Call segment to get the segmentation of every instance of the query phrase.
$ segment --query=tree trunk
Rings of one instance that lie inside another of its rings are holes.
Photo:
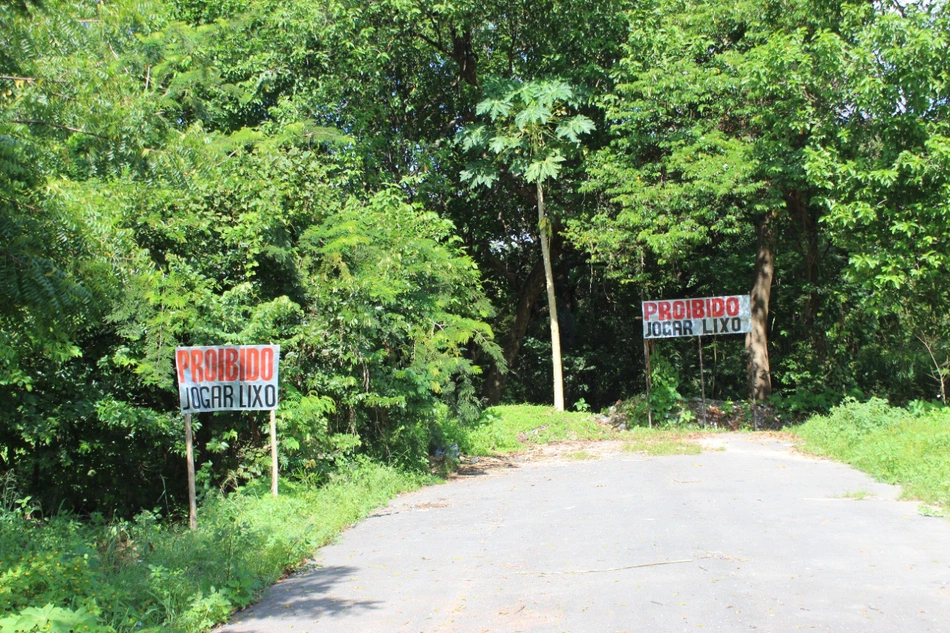
[[[559,327],[550,250],[551,230],[551,223],[546,216],[544,211],[543,188],[540,180],[536,182],[537,190],[537,197],[540,239],[541,243],[546,284],[550,322],[552,357],[554,406],[557,411],[564,411],[564,399]]]
[[[808,285],[805,305],[801,315],[803,324],[808,332],[820,363],[824,363],[827,349],[825,330],[815,326],[820,304],[820,297],[818,292],[820,259],[818,223],[807,203],[805,195],[801,190],[794,189],[785,194],[786,204],[791,217],[798,220],[802,236],[801,243],[806,279]]]
[[[771,394],[771,385],[768,346],[768,313],[771,287],[774,275],[774,260],[771,218],[767,215],[759,230],[757,256],[755,266],[755,277],[750,300],[751,306],[751,331],[746,337],[746,348],[749,352],[749,374],[750,396],[753,400],[763,400]]]
[[[514,314],[514,320],[502,343],[505,363],[508,373],[501,372],[498,367],[493,365],[489,371],[484,384],[482,393],[489,406],[497,405],[501,400],[507,376],[514,370],[519,355],[522,342],[530,324],[533,311],[538,298],[545,284],[544,263],[539,263],[531,271],[520,287]]]

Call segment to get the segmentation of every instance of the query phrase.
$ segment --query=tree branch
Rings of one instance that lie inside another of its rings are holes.
[[[30,119],[13,119],[9,122],[20,124],[29,125],[35,125],[51,127],[68,131],[75,133],[79,133],[105,140],[108,140],[107,137],[94,133],[89,132],[79,128],[76,128],[61,124],[46,121]]]
[[[21,201],[16,199],[5,196],[0,195],[0,200],[4,200],[18,206],[21,206],[35,212],[39,213],[43,213],[44,211],[37,207]]]
[[[947,405],[946,388],[946,379],[941,365],[937,359],[931,344],[920,335],[915,333],[916,338],[925,346],[930,356],[935,367],[934,376],[938,381],[940,389],[940,397],[944,404]]]
[[[429,37],[422,33],[418,32],[411,32],[410,34],[415,37],[425,42],[440,52],[447,56],[451,57],[451,52],[448,51],[446,47],[439,42]]]

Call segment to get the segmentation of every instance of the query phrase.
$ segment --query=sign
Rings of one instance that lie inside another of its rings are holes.
[[[642,301],[643,327],[643,335],[645,339],[691,336],[707,336],[729,334],[743,334],[751,331],[750,297],[745,295],[686,299],[647,301]]]
[[[278,379],[279,345],[249,345],[245,346],[218,346],[184,347],[176,349],[176,365],[182,414],[189,414],[203,412],[237,410],[275,410],[278,404]]]

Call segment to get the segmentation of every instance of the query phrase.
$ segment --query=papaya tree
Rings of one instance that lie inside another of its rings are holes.
[[[542,253],[551,338],[554,405],[557,410],[564,410],[564,392],[560,337],[554,279],[551,261],[551,245],[554,224],[545,206],[544,193],[545,181],[556,180],[562,171],[562,165],[581,145],[581,136],[594,130],[593,120],[575,111],[581,103],[580,97],[570,85],[560,80],[543,80],[520,83],[498,83],[490,92],[490,97],[477,104],[476,115],[488,117],[488,123],[470,127],[461,135],[461,144],[465,150],[481,149],[483,158],[461,172],[461,179],[474,187],[492,185],[498,178],[499,165],[534,187],[538,217],[537,237]]]

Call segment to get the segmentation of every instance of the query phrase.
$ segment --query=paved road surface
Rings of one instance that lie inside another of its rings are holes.
[[[722,446],[699,455],[652,457],[605,449],[598,460],[544,459],[462,478],[401,497],[316,554],[318,566],[276,585],[259,605],[240,614],[223,630],[228,633],[497,632],[760,632],[909,633],[929,631],[950,633],[950,521],[920,516],[917,503],[896,501],[896,488],[876,483],[849,467],[800,455],[775,438],[726,435],[708,440]]]

